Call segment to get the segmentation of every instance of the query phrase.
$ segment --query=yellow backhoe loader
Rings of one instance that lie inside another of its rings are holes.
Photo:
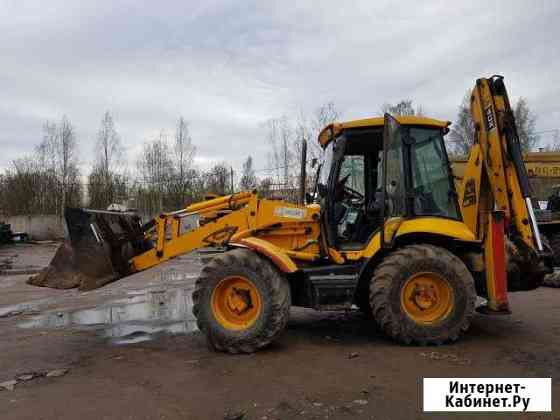
[[[457,340],[469,327],[478,295],[488,302],[479,309],[488,314],[509,314],[508,291],[537,288],[549,268],[529,199],[527,182],[512,114],[501,76],[478,80],[472,94],[472,111],[478,137],[466,171],[465,188],[457,195],[444,142],[450,122],[417,116],[389,116],[330,124],[321,131],[318,140],[325,153],[324,161],[318,168],[317,185],[306,206],[259,198],[255,192],[244,192],[201,202],[175,212],[163,214],[145,226],[125,215],[69,208],[66,217],[74,254],[74,265],[88,277],[122,276],[158,265],[174,257],[202,247],[222,247],[203,269],[193,292],[194,312],[200,329],[215,349],[232,353],[251,353],[271,343],[285,329],[291,305],[327,310],[345,310],[355,305],[372,316],[384,332],[401,343],[436,344]],[[509,281],[505,275],[508,260],[524,273]],[[513,240],[514,261],[506,255],[506,236]]]

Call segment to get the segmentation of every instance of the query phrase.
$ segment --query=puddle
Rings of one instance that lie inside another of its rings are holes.
[[[7,264],[0,266],[0,275],[7,276],[13,275],[36,274],[42,271],[44,267],[32,265],[20,265]]]
[[[104,336],[110,338],[113,344],[127,344],[150,340],[157,333],[186,334],[197,330],[195,318],[192,313],[192,289],[177,288],[166,290],[145,290],[131,292],[128,296],[91,309],[45,314],[17,324],[23,328],[55,328],[75,326],[90,327],[101,331]]]
[[[36,310],[36,304],[30,303],[22,303],[13,305],[0,307],[0,318],[6,318],[23,314],[24,313],[34,311]]]
[[[45,298],[43,299],[38,299],[30,302],[26,302],[5,306],[0,306],[0,318],[7,318],[21,315],[26,314],[30,314],[39,313],[38,308],[51,302],[51,298]]]

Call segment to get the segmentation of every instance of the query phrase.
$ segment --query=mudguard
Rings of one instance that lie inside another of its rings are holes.
[[[267,241],[252,237],[240,239],[233,243],[228,244],[233,247],[241,247],[248,248],[264,256],[268,259],[281,271],[285,273],[292,273],[298,271],[298,267],[290,257],[280,248]]]

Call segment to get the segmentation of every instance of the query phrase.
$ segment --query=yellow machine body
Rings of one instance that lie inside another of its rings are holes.
[[[111,242],[111,261],[119,263],[121,275],[148,269],[178,256],[202,248],[213,248],[217,254],[202,270],[193,293],[194,311],[200,329],[214,348],[234,353],[255,351],[273,341],[286,325],[290,304],[324,310],[350,310],[354,304],[374,317],[380,328],[399,342],[426,344],[454,341],[467,329],[473,315],[477,295],[487,298],[486,313],[509,313],[507,291],[536,288],[545,272],[539,233],[530,204],[529,188],[511,110],[501,78],[478,79],[472,95],[471,112],[476,128],[476,138],[465,170],[463,183],[457,195],[444,141],[450,122],[419,116],[394,116],[390,115],[327,125],[317,138],[326,155],[317,171],[315,193],[307,197],[308,204],[294,204],[285,201],[259,198],[257,192],[243,192],[221,197],[213,196],[175,212],[163,213],[141,228],[119,221],[128,233],[119,237],[105,216],[77,211],[72,231],[77,243],[91,227],[92,232],[82,248],[84,257],[96,242]],[[134,251],[131,257],[122,257],[121,247],[128,237]],[[509,278],[505,268],[516,265],[517,276]]]

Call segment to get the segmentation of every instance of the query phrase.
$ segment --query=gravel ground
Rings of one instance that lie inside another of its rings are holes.
[[[324,313],[294,308],[286,333],[270,348],[255,354],[234,356],[215,353],[207,349],[203,338],[197,331],[190,309],[190,292],[200,268],[200,262],[196,256],[186,256],[93,291],[57,290],[28,286],[24,275],[0,276],[0,382],[20,378],[13,391],[0,390],[0,419],[7,419],[242,419],[324,419],[527,418],[560,419],[559,395],[560,353],[560,289],[543,288],[530,292],[511,294],[513,315],[500,317],[476,316],[470,331],[456,344],[437,347],[409,347],[394,344],[358,313]],[[422,377],[553,377],[553,414],[493,415],[429,415],[421,411]],[[18,264],[45,265],[56,249],[52,244],[8,246],[0,249],[0,258],[12,258]]]

